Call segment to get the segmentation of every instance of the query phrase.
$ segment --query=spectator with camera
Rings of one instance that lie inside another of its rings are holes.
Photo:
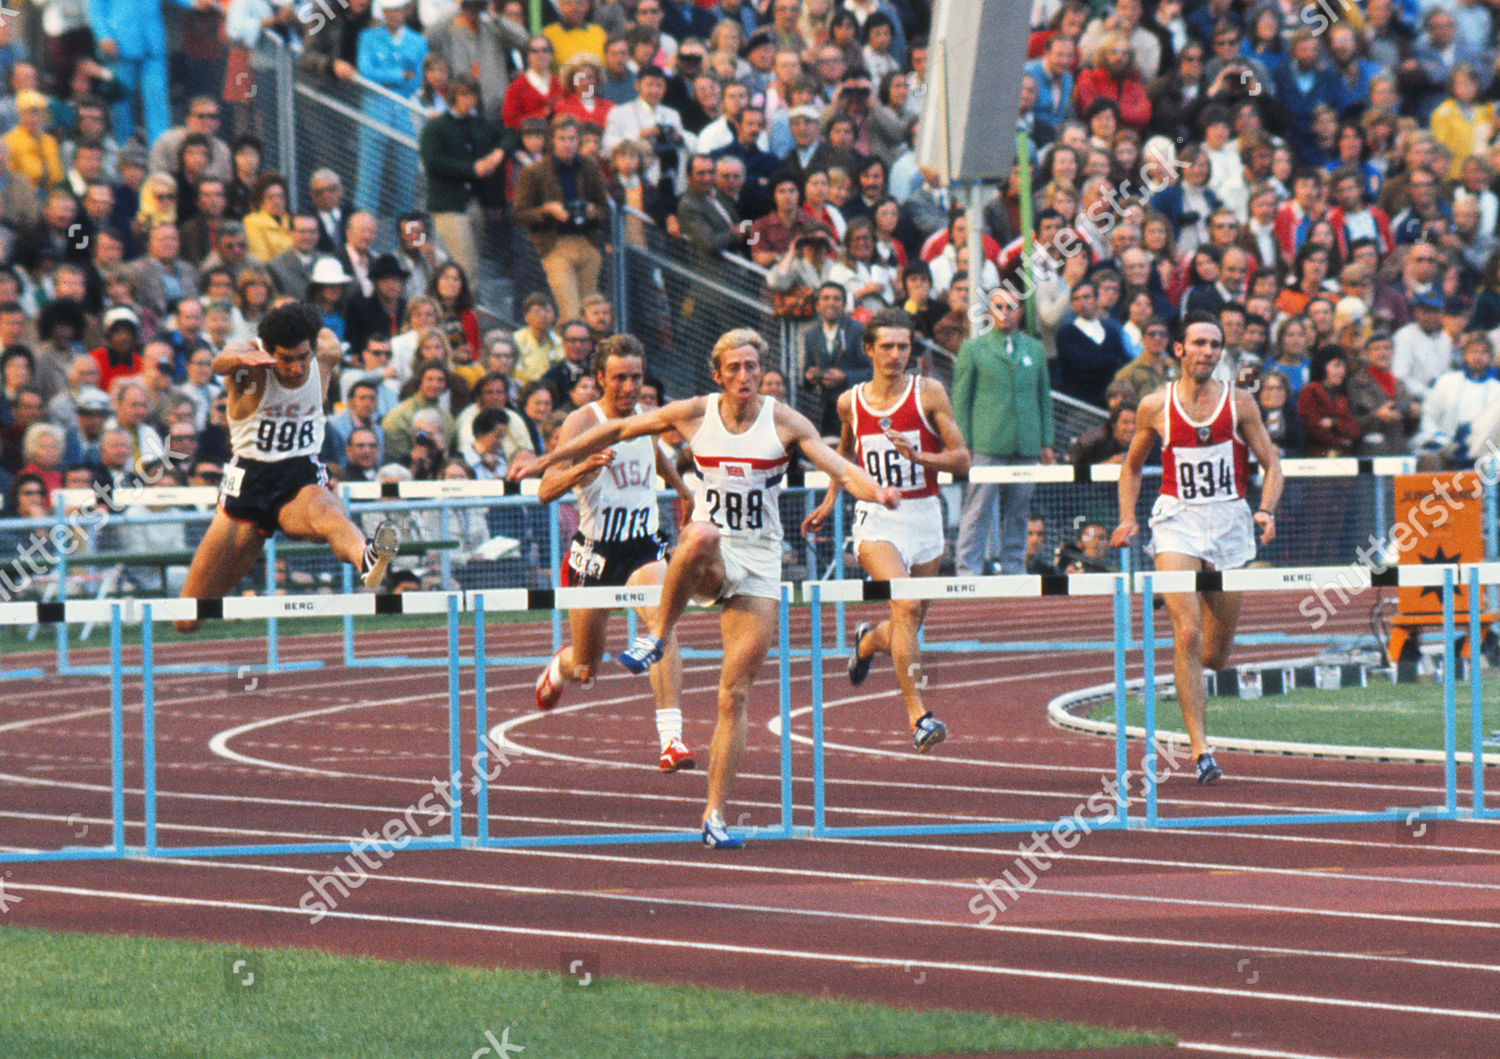
[[[841,430],[837,408],[838,396],[851,387],[872,378],[873,369],[863,349],[864,327],[846,312],[847,293],[843,284],[829,280],[816,289],[816,318],[802,334],[802,367],[804,382],[809,392],[819,395],[822,409],[819,421],[820,432],[825,436],[837,436]]]
[[[447,370],[440,362],[426,361],[418,365],[413,373],[416,390],[394,407],[380,423],[384,432],[385,457],[388,462],[407,463],[411,455],[417,432],[416,418],[419,413],[429,410],[437,413],[443,450],[450,447],[456,435],[453,418],[442,406],[448,397],[449,381]]]
[[[696,138],[684,129],[680,113],[663,103],[667,86],[667,76],[659,66],[645,65],[636,74],[637,98],[612,109],[606,122],[602,145],[604,152],[610,153],[616,144],[624,140],[637,140],[646,150],[649,158],[644,177],[656,185],[674,202],[686,159],[696,150]]]
[[[518,180],[514,218],[527,231],[541,261],[558,308],[564,319],[578,316],[583,298],[595,292],[602,263],[601,245],[610,209],[604,177],[596,161],[578,156],[579,134],[577,122],[566,117],[554,120],[550,130],[550,151],[547,157],[524,168]]]

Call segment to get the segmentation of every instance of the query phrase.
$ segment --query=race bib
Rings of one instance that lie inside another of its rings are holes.
[[[574,541],[570,548],[568,559],[569,568],[582,579],[596,579],[603,575],[605,564],[605,557],[595,552],[591,545],[585,542]]]
[[[244,477],[244,468],[231,463],[224,467],[220,490],[220,498],[238,498],[241,493]]]
[[[1235,498],[1236,494],[1233,466],[1233,442],[1226,441],[1215,445],[1198,447],[1176,447],[1175,454],[1178,498],[1185,503],[1215,502]]]
[[[904,490],[921,489],[926,487],[925,469],[902,456],[885,434],[869,434],[860,436],[860,444],[863,454],[865,469],[878,484]],[[920,449],[920,433],[914,430],[901,433],[913,449]]]

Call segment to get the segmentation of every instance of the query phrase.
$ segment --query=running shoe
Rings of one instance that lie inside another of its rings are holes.
[[[377,526],[372,537],[367,543],[362,564],[362,582],[366,588],[377,588],[383,582],[390,564],[397,553],[399,545],[399,534],[397,525],[394,520],[387,518]]]
[[[659,761],[660,772],[669,773],[685,770],[691,770],[696,768],[696,760],[692,753],[685,745],[681,739],[673,737],[662,750]]]
[[[705,820],[703,826],[703,839],[704,845],[711,849],[726,850],[733,850],[743,848],[744,840],[730,834],[721,816],[716,813]]]
[[[914,730],[913,742],[916,750],[920,753],[925,753],[945,740],[947,736],[947,730],[945,725],[933,717],[932,713],[928,712],[919,719]]]
[[[857,625],[853,639],[854,647],[848,659],[847,666],[849,679],[852,686],[859,687],[867,677],[874,655],[864,658],[860,657],[859,650],[862,639],[874,629],[870,622],[862,622]]]
[[[535,690],[535,704],[538,711],[547,712],[553,709],[560,700],[565,685],[559,667],[559,660],[562,652],[561,648],[553,657],[536,681]]]
[[[1211,753],[1199,754],[1196,760],[1197,783],[1201,785],[1208,785],[1216,782],[1223,777],[1223,771],[1216,763]]]
[[[620,653],[618,660],[627,670],[636,675],[644,674],[663,657],[663,641],[649,635],[642,635],[637,637],[627,649]]]

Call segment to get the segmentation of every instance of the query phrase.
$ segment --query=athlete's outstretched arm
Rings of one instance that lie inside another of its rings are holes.
[[[1283,474],[1280,464],[1279,452],[1267,433],[1256,402],[1248,392],[1236,389],[1234,395],[1237,416],[1245,441],[1261,466],[1263,477],[1260,507],[1252,517],[1261,532],[1260,543],[1266,544],[1275,538],[1275,522],[1274,513],[1281,496],[1283,485]]]
[[[1138,409],[1136,431],[1124,460],[1118,484],[1118,496],[1120,509],[1119,522],[1111,537],[1111,547],[1124,548],[1139,532],[1135,514],[1139,497],[1144,464],[1159,436],[1155,424],[1162,412],[1164,390],[1143,397]]]
[[[838,454],[845,459],[852,461],[855,455],[855,440],[852,422],[853,413],[852,406],[853,392],[852,388],[839,395],[836,406],[841,426]],[[811,534],[822,528],[843,489],[838,479],[831,478],[829,487],[822,501],[804,518],[801,529],[804,536]]]
[[[538,491],[538,500],[542,503],[549,503],[580,485],[585,484],[600,472],[612,460],[613,454],[611,450],[605,449],[576,462],[571,460],[560,460],[548,467],[543,475]],[[578,409],[570,414],[559,429],[556,441],[560,447],[574,440],[590,429],[594,417],[584,409]]]
[[[601,423],[522,468],[513,468],[509,475],[513,480],[544,473],[548,468],[560,463],[579,459],[600,451],[619,441],[641,436],[657,435],[677,426],[686,435],[692,433],[691,424],[702,416],[703,398],[691,398],[638,414]]]
[[[858,500],[879,503],[890,509],[897,508],[901,499],[899,490],[891,486],[881,486],[861,468],[840,456],[823,441],[809,420],[800,413],[779,402],[775,405],[775,414],[778,431],[789,445],[796,444],[810,462],[825,472]]]

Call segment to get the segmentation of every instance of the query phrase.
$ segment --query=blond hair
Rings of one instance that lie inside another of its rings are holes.
[[[710,353],[711,368],[717,373],[723,355],[731,350],[747,345],[753,346],[757,351],[762,361],[762,367],[769,352],[769,344],[759,332],[752,328],[737,328],[724,333],[714,345]]]

